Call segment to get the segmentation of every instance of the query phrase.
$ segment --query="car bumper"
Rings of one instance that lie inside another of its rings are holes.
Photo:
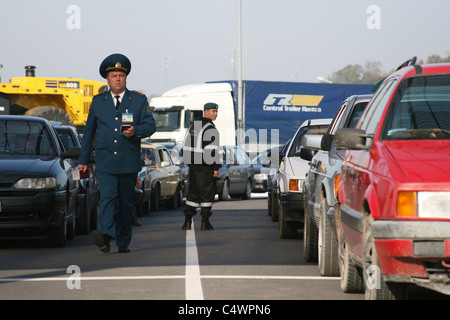
[[[254,182],[254,186],[252,190],[254,192],[267,192],[267,180],[259,180],[255,179]]]
[[[450,294],[450,221],[374,221],[371,226],[372,231],[382,275],[386,281],[413,283],[445,294]]]
[[[280,203],[283,208],[282,208],[284,215],[285,221],[303,222],[304,212],[304,200],[303,193],[294,193],[288,192],[290,193],[284,193],[280,194]]]
[[[64,220],[64,209],[66,205],[66,191],[42,191],[44,192],[33,193],[27,192],[19,193],[13,196],[2,195],[0,198],[1,203],[0,222],[0,229],[4,230],[8,229],[11,230],[33,228],[37,228],[58,227]]]

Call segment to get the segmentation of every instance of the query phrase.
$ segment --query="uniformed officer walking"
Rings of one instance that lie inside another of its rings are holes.
[[[219,176],[220,161],[219,148],[220,144],[219,133],[212,121],[217,119],[218,105],[214,103],[206,103],[204,106],[204,116],[199,120],[193,122],[190,126],[184,141],[183,150],[183,159],[189,167],[189,190],[186,199],[184,214],[185,216],[185,221],[182,227],[183,230],[191,230],[192,218],[196,213],[196,210],[199,206],[202,217],[201,230],[214,230],[209,220],[212,214],[212,207],[215,194],[215,190],[216,180]]]
[[[99,68],[101,76],[107,80],[110,90],[93,97],[84,133],[78,168],[86,172],[93,144],[95,145],[95,157],[96,169],[100,192],[99,209],[97,224],[97,230],[92,231],[92,239],[102,252],[110,252],[110,239],[115,239],[120,253],[130,252],[128,247],[132,236],[132,216],[135,208],[136,196],[135,189],[137,174],[141,169],[142,165],[140,146],[142,138],[148,137],[156,131],[154,119],[150,112],[147,99],[144,95],[130,91],[126,87],[126,80],[131,68],[131,64],[128,58],[121,54],[112,54],[104,59]],[[113,215],[117,204],[117,216]]]

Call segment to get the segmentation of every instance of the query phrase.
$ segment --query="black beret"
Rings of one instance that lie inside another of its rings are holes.
[[[107,76],[108,72],[113,71],[121,71],[125,73],[127,76],[130,72],[131,68],[131,63],[129,59],[125,56],[123,54],[115,53],[105,58],[101,64],[99,69],[100,75],[104,78],[108,77]]]
[[[210,102],[208,104],[207,102],[204,106],[204,108],[205,110],[210,109],[218,109],[218,105],[214,103]]]

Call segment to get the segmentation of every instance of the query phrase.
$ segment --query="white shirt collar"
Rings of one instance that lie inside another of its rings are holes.
[[[119,101],[122,102],[123,97],[125,93],[125,89],[120,95],[119,93]],[[113,99],[115,102],[115,96],[110,90]]]

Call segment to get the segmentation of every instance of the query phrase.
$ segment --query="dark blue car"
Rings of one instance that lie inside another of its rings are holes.
[[[0,116],[0,233],[5,230],[30,230],[43,232],[47,237],[51,246],[65,246],[67,239],[72,239],[75,235],[75,207],[79,181],[74,179],[75,164],[71,158],[77,158],[80,150],[76,148],[66,150],[50,123],[44,119],[35,117],[13,116]]]

